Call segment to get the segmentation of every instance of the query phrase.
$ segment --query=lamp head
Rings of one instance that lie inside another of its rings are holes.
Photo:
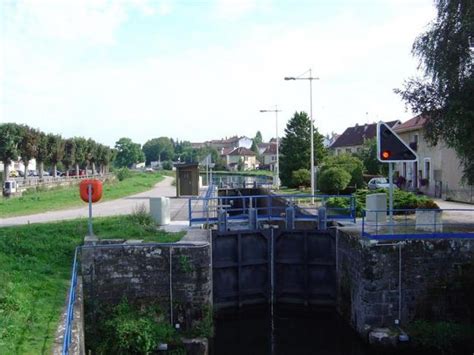
[[[285,77],[284,80],[295,80],[295,77]]]

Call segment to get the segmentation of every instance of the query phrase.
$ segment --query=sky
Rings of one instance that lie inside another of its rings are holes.
[[[275,114],[258,112],[263,109],[279,108],[278,135],[283,136],[285,126],[296,110],[309,112],[310,102],[309,81],[283,81],[285,76],[298,76],[310,69],[319,80],[313,81],[313,115],[317,129],[323,134],[342,133],[348,126],[397,119],[404,121],[413,116],[392,89],[402,87],[405,80],[417,74],[418,60],[412,57],[411,48],[414,40],[435,16],[433,0],[0,0],[0,122],[16,122],[68,137],[83,136],[111,146],[122,136],[142,144],[153,138],[163,136],[196,142],[236,135],[254,136],[259,129],[265,141],[276,135]]]

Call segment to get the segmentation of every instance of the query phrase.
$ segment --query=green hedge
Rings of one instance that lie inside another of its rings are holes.
[[[423,195],[417,195],[413,193],[397,189],[398,190],[394,190],[393,198],[394,197],[393,209],[411,209],[422,208],[426,209],[439,208],[433,200]],[[356,191],[355,195],[356,201],[356,208],[357,216],[362,217],[362,210],[365,208],[366,196],[370,194],[379,193],[387,193],[387,202],[389,197],[389,191],[385,189],[372,190],[362,189]],[[350,201],[345,198],[336,198],[329,198],[326,204],[329,207],[337,207],[346,208],[350,207]]]

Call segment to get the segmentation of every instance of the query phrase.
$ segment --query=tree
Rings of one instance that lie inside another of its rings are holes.
[[[108,166],[109,166],[112,160],[113,154],[112,150],[107,146],[100,144],[98,144],[97,151],[97,158],[96,160],[99,165],[99,173],[102,175],[106,174],[108,170]]]
[[[356,155],[362,160],[364,167],[364,171],[368,174],[373,175],[377,175],[381,174],[386,175],[388,174],[388,165],[380,162],[377,157],[377,142],[375,138],[366,141],[361,152]]]
[[[339,192],[345,189],[348,185],[351,179],[351,175],[347,171],[340,167],[334,167],[329,168],[322,171],[320,175],[319,184],[321,191],[332,194],[335,193],[339,194]]]
[[[36,155],[36,160],[39,172],[39,178],[41,179],[43,178],[44,166],[44,162],[47,161],[49,153],[48,148],[48,138],[46,134],[42,132],[39,132]]]
[[[123,137],[116,142],[115,147],[117,150],[117,154],[115,160],[115,165],[118,167],[127,167],[131,168],[135,163],[141,162],[145,160],[145,155],[141,149],[141,145],[137,143],[132,142],[130,138]]]
[[[95,175],[96,171],[95,163],[97,158],[97,153],[98,143],[93,140],[93,139],[89,138],[87,141],[86,156],[86,160],[92,172],[92,175]]]
[[[422,78],[412,78],[407,81],[403,90],[395,90],[412,109],[416,113],[422,114],[427,120],[425,127],[425,136],[432,145],[436,145],[440,141],[445,142],[447,146],[454,149],[459,157],[463,168],[464,177],[468,184],[474,185],[474,117],[474,59],[471,53],[470,43],[474,38],[474,2],[466,0],[437,0],[435,4],[437,9],[437,17],[430,25],[429,29],[415,40],[412,52],[420,61],[420,67],[424,74]]]
[[[75,163],[75,149],[76,151],[75,140],[72,138],[70,138],[65,140],[65,152],[62,161],[66,171],[66,176],[69,176],[69,170],[71,166]]]
[[[40,137],[40,132],[34,129],[27,126],[23,126],[21,130],[21,135],[22,137],[19,146],[19,150],[21,158],[24,164],[24,178],[26,181],[28,174],[28,169],[29,161],[37,156],[38,145],[38,141]]]
[[[293,171],[301,169],[306,169],[310,170],[311,161],[310,136],[310,120],[308,116],[305,112],[295,112],[294,116],[289,121],[285,129],[285,136],[281,139],[280,156],[280,176],[283,184],[287,186],[295,186],[292,180]],[[315,165],[318,165],[327,154],[323,144],[323,136],[318,133],[316,129],[314,131],[314,143],[316,159],[315,160]]]
[[[21,129],[19,125],[12,123],[0,124],[0,159],[4,165],[4,170],[3,177],[5,181],[9,175],[9,167],[12,162],[17,159],[20,151],[19,147],[21,139]]]
[[[146,159],[146,164],[149,165],[153,161],[159,161],[172,160],[174,156],[174,150],[175,150],[173,142],[170,138],[166,137],[158,137],[160,138],[155,138],[148,141],[144,144],[142,149],[145,155]]]
[[[311,175],[309,170],[305,169],[298,169],[300,170],[293,171],[292,177],[292,181],[295,186],[303,186],[307,187],[310,186],[311,182]]]
[[[358,158],[349,154],[342,154],[335,156],[329,156],[325,159],[320,171],[320,178],[322,178],[322,175],[325,170],[336,167],[344,170],[349,174],[351,178],[349,182],[349,186],[356,186],[358,189],[364,185],[363,174],[363,165],[362,161]]]
[[[87,148],[87,141],[85,138],[81,137],[74,137],[75,148],[74,157],[76,176],[79,176],[79,172],[80,166],[84,166],[85,162],[86,162]]]
[[[53,171],[53,177],[56,177],[57,173],[57,164],[63,159],[65,146],[65,142],[60,135],[48,134],[47,137],[48,157],[47,161],[52,165]]]
[[[256,145],[261,144],[263,142],[263,138],[261,132],[259,131],[257,131],[255,136],[253,140],[254,141]]]

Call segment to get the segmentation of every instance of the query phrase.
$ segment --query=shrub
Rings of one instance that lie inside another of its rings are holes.
[[[162,163],[162,168],[165,170],[172,170],[173,166],[172,162],[168,160]]]
[[[358,158],[354,156],[347,154],[342,154],[340,155],[327,157],[322,166],[320,174],[321,174],[327,169],[335,167],[340,168],[344,170],[350,174],[351,178],[348,186],[355,186],[359,189],[365,185],[363,177],[363,162]]]
[[[129,217],[132,221],[133,222],[139,225],[146,226],[153,226],[155,222],[154,222],[153,218],[149,212],[148,212],[144,203],[135,206],[130,216]]]
[[[337,167],[332,167],[323,170],[320,175],[319,183],[319,187],[321,191],[328,193],[338,193],[346,188],[351,180],[351,175],[345,170],[341,168]]]
[[[121,168],[117,170],[116,175],[119,181],[122,181],[126,179],[127,178],[131,177],[131,171],[127,168]]]
[[[295,186],[304,186],[306,187],[311,185],[311,174],[309,170],[305,169],[298,169],[298,170],[292,172],[292,184]]]
[[[174,343],[178,342],[176,331],[172,327],[163,317],[162,313],[158,307],[148,307],[145,309],[131,306],[125,298],[121,303],[114,307],[108,315],[107,319],[100,324],[101,332],[100,342],[97,353],[136,354],[149,354],[155,351],[160,343]]]

